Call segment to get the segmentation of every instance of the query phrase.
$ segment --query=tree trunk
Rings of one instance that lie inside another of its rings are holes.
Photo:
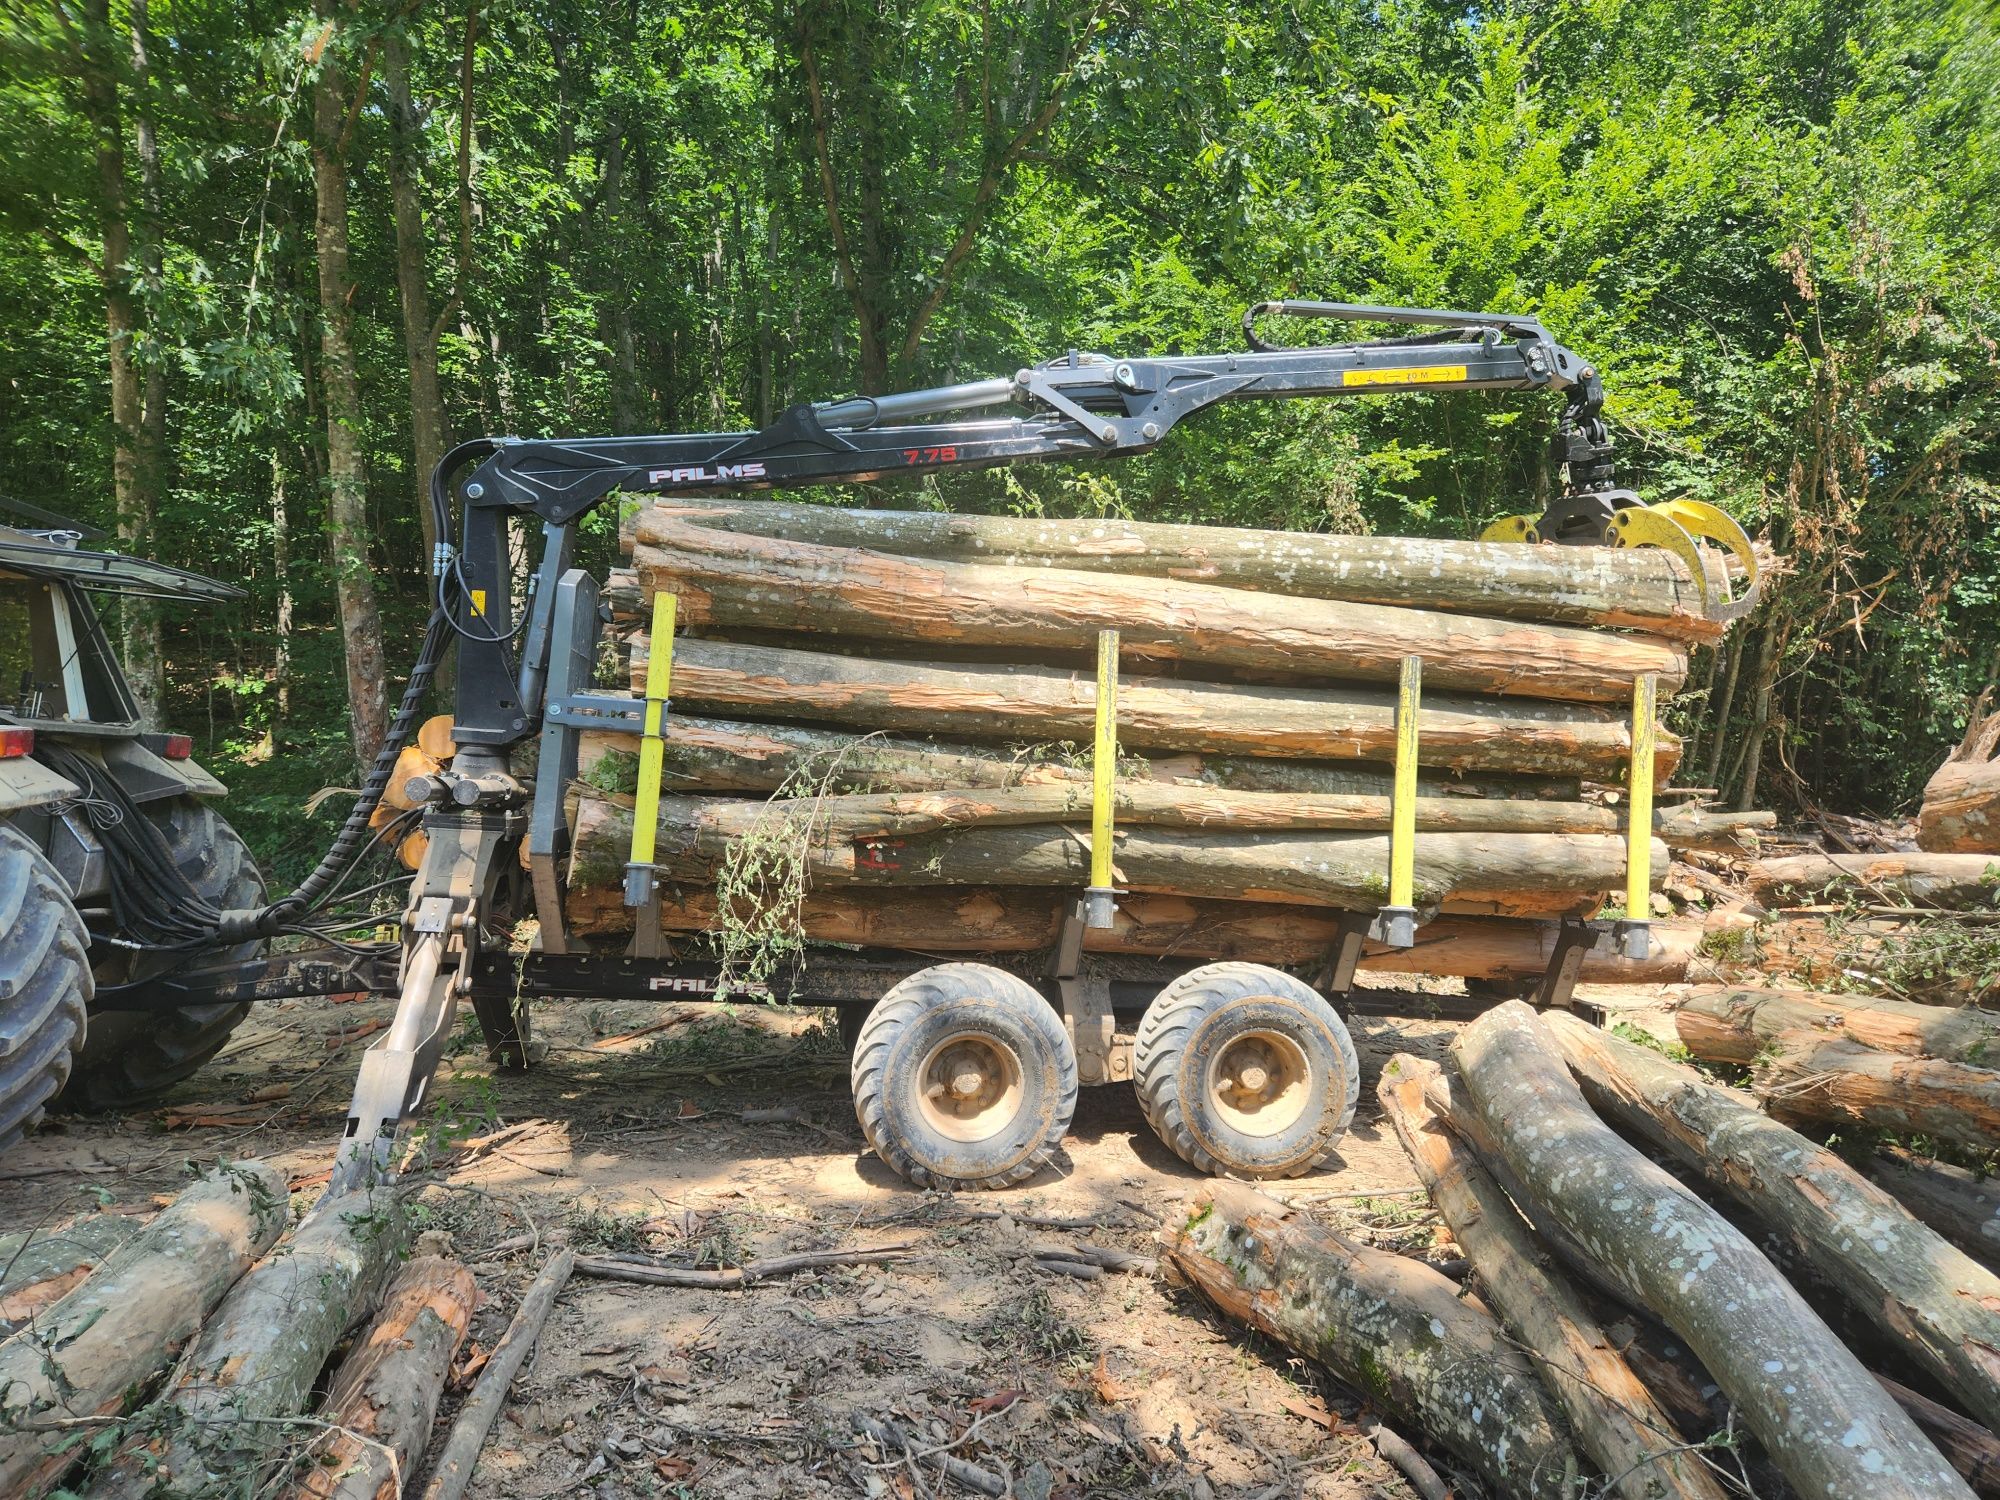
[[[139,168],[140,210],[134,221],[134,249],[146,301],[145,321],[150,323],[164,297],[162,175],[150,77],[150,36],[147,0],[132,0],[130,12],[134,143]],[[135,456],[135,483],[130,505],[119,505],[118,530],[122,550],[137,557],[154,557],[157,513],[166,486],[169,451],[167,428],[167,355],[163,349],[150,349],[142,367],[140,419]],[[144,724],[155,729],[162,727],[166,701],[165,663],[159,602],[129,595],[120,600],[124,671]]]
[[[1377,1092],[1382,1108],[1445,1222],[1477,1273],[1482,1294],[1531,1358],[1544,1383],[1558,1397],[1581,1446],[1603,1474],[1612,1477],[1608,1492],[1629,1500],[1662,1500],[1668,1496],[1724,1500],[1725,1491],[1680,1435],[1571,1286],[1549,1274],[1532,1231],[1467,1146],[1447,1129],[1425,1100],[1426,1081],[1441,1072],[1437,1064],[1398,1053],[1382,1072]]]
[[[1847,1041],[1879,1050],[1985,1066],[2000,1063],[2000,1015],[1977,1008],[1921,1005],[1889,999],[1791,991],[1719,988],[1693,992],[1676,1006],[1676,1026],[1685,1036],[1699,1032],[1702,1041],[1687,1044],[1704,1059],[1754,1065],[1766,1047],[1782,1038],[1810,1035]]]
[[[1353,1244],[1242,1184],[1205,1181],[1194,1189],[1187,1220],[1174,1232],[1167,1261],[1221,1311],[1321,1363],[1399,1421],[1419,1430],[1508,1496],[1575,1499],[1588,1491],[1559,1410],[1491,1314],[1447,1278],[1418,1261]]]
[[[80,1455],[67,1428],[35,1426],[37,1419],[121,1415],[256,1258],[277,1240],[284,1227],[287,1200],[283,1175],[259,1162],[221,1165],[184,1191],[148,1225],[108,1257],[91,1276],[0,1347],[0,1392],[4,1392],[8,1421],[0,1427],[0,1495],[41,1495]]]
[[[2000,895],[1994,876],[2000,857],[1976,854],[1889,853],[1856,855],[1817,853],[1762,860],[1750,866],[1749,889],[1759,903],[1771,907],[1837,896],[1857,896],[1893,906],[1921,906],[1976,910],[1993,908]]]
[[[1788,1240],[1797,1253],[1901,1350],[1990,1426],[2000,1421],[2000,1279],[1902,1209],[1893,1198],[1828,1151],[1763,1115],[1751,1103],[1642,1048],[1617,1039],[1573,1017],[1552,1014],[1544,1018],[1592,1105],[1703,1176]]]
[[[281,735],[291,713],[291,643],[294,605],[290,573],[290,524],[283,466],[279,451],[274,445],[271,455],[272,568],[277,590],[272,671],[275,705],[272,733],[274,739]]]
[[[1540,1206],[1629,1292],[1676,1330],[1741,1408],[1746,1420],[1804,1500],[1888,1500],[1892,1497],[1967,1496],[1972,1492],[1764,1256],[1717,1213],[1596,1119],[1567,1073],[1557,1044],[1529,1007],[1512,1001],[1472,1022],[1452,1047],[1470,1100],[1509,1166]]]
[[[1931,777],[1924,790],[1916,839],[1923,850],[1942,853],[2000,852],[2000,712],[1984,713],[1990,692],[1978,701],[1962,743]]]
[[[213,1481],[254,1493],[292,1438],[282,1420],[302,1413],[319,1373],[344,1332],[371,1313],[398,1264],[407,1228],[393,1188],[321,1200],[278,1247],[245,1274],[206,1321],[175,1385],[158,1400],[164,1418],[151,1435],[130,1438],[108,1468],[97,1475],[92,1494],[106,1500],[138,1500],[152,1493],[162,1471],[182,1489],[196,1490]]]
[[[724,532],[654,516],[651,531],[660,540],[637,547],[634,561],[648,598],[662,589],[677,595],[686,628],[755,629],[781,619],[787,632],[922,646],[998,646],[1029,654],[1094,649],[1100,629],[1116,623],[1124,662],[1182,661],[1317,679],[1395,681],[1405,656],[1422,657],[1427,688],[1581,702],[1629,703],[1635,677],[1655,673],[1666,697],[1685,679],[1686,653],[1670,644],[1605,631],[1267,594],[1212,585],[1047,567],[1013,567],[933,561]]]
[[[1088,786],[1092,775],[1086,759],[1045,746],[1031,749],[905,739],[780,723],[762,724],[703,718],[674,712],[666,719],[662,785],[674,791],[772,792],[787,784],[834,792],[867,790],[908,792],[1059,783]],[[1327,796],[1387,797],[1394,777],[1388,768],[1350,762],[1288,762],[1227,755],[1145,757],[1120,754],[1120,784],[1138,779],[1259,792]],[[1473,778],[1426,771],[1418,779],[1422,793],[1465,799],[1575,800],[1579,784],[1568,778],[1486,776]],[[579,741],[579,777],[598,790],[631,793],[637,789],[638,743],[631,735],[586,731]],[[1685,831],[1678,811],[1662,814],[1656,826],[1671,841]],[[1734,814],[1714,818],[1769,817]]]
[[[662,798],[657,866],[671,878],[710,883],[735,842],[747,835],[796,841],[803,867],[814,884],[915,886],[970,885],[1054,886],[1081,889],[1090,883],[1088,831],[1067,826],[979,827],[928,834],[861,837],[810,823],[815,803],[803,800],[792,814],[786,804],[746,800]],[[1118,833],[1115,862],[1119,887],[1175,894],[1373,909],[1386,897],[1387,836],[1298,833],[1209,833],[1140,827]],[[1417,904],[1472,915],[1573,915],[1593,910],[1624,875],[1624,838],[1602,835],[1419,834],[1415,855]],[[630,809],[595,798],[583,798],[573,825],[570,886],[621,884],[631,841]],[[1654,847],[1654,867],[1665,869],[1664,847]]]
[[[1892,1145],[1879,1150],[1866,1165],[1869,1175],[1915,1215],[1957,1245],[1990,1263],[2000,1261],[2000,1179],[1975,1174],[1951,1165],[1922,1157],[1902,1147]]]
[[[657,546],[692,524],[752,535],[946,561],[1032,568],[1058,567],[1212,584],[1304,598],[1641,630],[1681,640],[1715,640],[1723,628],[1703,618],[1699,592],[1672,555],[1658,549],[1535,547],[1455,541],[1317,534],[1103,519],[1067,520],[875,510],[742,499],[674,498],[654,499],[620,534],[628,554],[635,540]]]
[[[428,290],[427,240],[422,211],[422,125],[411,94],[409,44],[403,29],[392,24],[382,36],[383,73],[390,97],[391,150],[388,157],[395,231],[396,271],[408,376],[414,465],[412,497],[421,525],[427,559],[438,540],[429,494],[429,481],[449,442],[438,368],[438,328],[434,321]]]
[[[372,762],[385,733],[388,713],[381,625],[370,552],[362,410],[352,337],[351,286],[349,274],[345,80],[337,62],[338,38],[325,49],[313,88],[312,160],[317,202],[316,236],[321,319],[321,370],[327,430],[328,468],[327,530],[344,655],[351,736],[357,761],[363,768]],[[335,20],[330,0],[322,0],[317,11],[323,23]]]
[[[478,1294],[471,1272],[459,1264],[433,1255],[411,1260],[388,1290],[382,1309],[338,1367],[318,1416],[338,1428],[312,1454],[313,1464],[293,1494],[300,1500],[396,1500],[411,1488],[455,1354],[465,1337]]]
[[[1747,811],[1754,807],[1764,747],[1772,722],[1773,689],[1781,656],[1779,647],[1780,619],[1767,612],[1759,640],[1758,653],[1752,679],[1751,723],[1744,750],[1744,767],[1736,801],[1737,810]]]
[[[43,1310],[75,1289],[105,1258],[139,1229],[137,1221],[123,1214],[90,1212],[57,1229],[39,1228],[0,1236],[0,1340],[42,1314]]]
[[[672,689],[677,704],[711,715],[810,720],[891,732],[960,735],[977,728],[981,738],[1088,743],[1094,728],[1094,681],[1089,675],[1061,669],[971,665],[939,666],[690,639],[675,642]],[[1245,687],[1135,677],[1120,683],[1118,735],[1121,750],[1218,752],[1278,759],[1394,760],[1394,694],[1366,688]],[[1607,707],[1431,695],[1426,697],[1420,719],[1420,764],[1456,770],[1572,776],[1617,774],[1629,758],[1628,716]],[[1678,740],[1662,730],[1656,768],[1664,780],[1678,757]],[[646,654],[635,638],[631,668],[635,686],[643,688]]]

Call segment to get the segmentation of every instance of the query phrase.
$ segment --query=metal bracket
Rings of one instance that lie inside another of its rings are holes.
[[[1574,990],[1585,956],[1608,951],[1610,935],[1601,924],[1565,919],[1558,924],[1550,963],[1537,985],[1533,1001],[1537,1009],[1571,1008]]]

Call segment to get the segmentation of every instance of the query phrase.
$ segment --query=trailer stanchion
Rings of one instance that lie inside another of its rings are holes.
[[[1085,922],[1090,928],[1107,929],[1114,924],[1116,897],[1113,851],[1117,745],[1117,700],[1119,661],[1119,632],[1111,628],[1099,632],[1097,665],[1093,775],[1091,884],[1085,897]]]
[[[1616,927],[1625,957],[1644,960],[1650,950],[1651,882],[1651,854],[1656,751],[1657,676],[1649,673],[1638,676],[1634,681],[1631,734],[1631,754],[1628,778],[1627,868],[1625,917]]]
[[[662,948],[658,888],[654,865],[664,751],[664,723],[668,705],[676,606],[675,596],[661,591],[655,595],[649,642],[650,646],[630,855],[626,868],[625,905],[638,909],[631,952],[636,956],[658,957]]]
[[[1316,983],[1329,994],[1344,994],[1350,989],[1364,943],[1371,939],[1395,948],[1413,948],[1418,917],[1414,897],[1414,868],[1420,737],[1422,658],[1413,654],[1400,659],[1389,841],[1388,902],[1371,914],[1364,911],[1343,913]]]

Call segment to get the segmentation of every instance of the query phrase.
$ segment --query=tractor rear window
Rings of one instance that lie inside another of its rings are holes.
[[[56,719],[68,716],[62,666],[52,615],[53,603],[49,585],[40,581],[0,573],[0,708],[22,719]]]

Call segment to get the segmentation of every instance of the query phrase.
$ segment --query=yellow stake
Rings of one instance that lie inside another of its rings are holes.
[[[1113,858],[1114,803],[1116,778],[1117,736],[1116,724],[1119,659],[1119,631],[1107,629],[1099,633],[1093,770],[1092,867],[1091,882],[1093,889],[1109,891],[1114,885]]]
[[[676,596],[661,591],[655,595],[649,644],[650,649],[630,858],[632,866],[651,866],[655,855],[659,797],[663,768],[663,726],[670,686],[673,636],[676,616]]]
[[[1657,676],[1649,673],[1638,676],[1634,682],[1630,764],[1628,776],[1629,809],[1627,843],[1626,919],[1642,923],[1650,920],[1650,867],[1655,775]]]
[[[1401,908],[1414,907],[1414,863],[1422,664],[1421,656],[1402,657],[1396,717],[1396,744],[1391,814],[1389,906]]]

